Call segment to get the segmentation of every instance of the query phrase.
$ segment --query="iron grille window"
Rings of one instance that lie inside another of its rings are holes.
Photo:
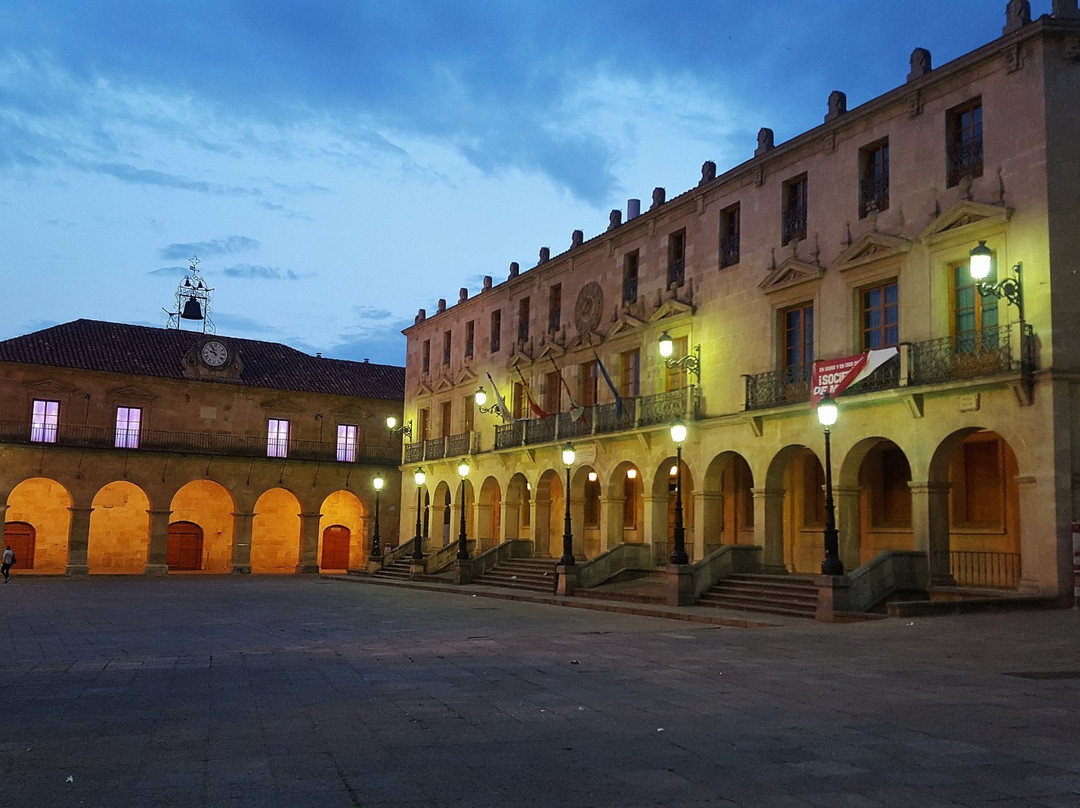
[[[668,241],[668,263],[667,284],[669,289],[672,285],[682,286],[684,282],[685,272],[685,229],[670,234]]]
[[[428,373],[430,369],[430,355],[431,351],[430,340],[424,340],[422,347],[422,373]]]
[[[859,217],[864,218],[871,212],[883,211],[889,208],[889,148],[887,140],[861,150],[860,155],[861,167]]]
[[[464,354],[465,358],[472,358],[474,354],[475,324],[475,321],[469,321],[466,323],[465,342],[465,349]]]
[[[804,240],[807,236],[807,176],[804,174],[785,183],[783,187],[784,201],[782,220],[782,243],[786,245],[793,240]]]
[[[561,284],[554,284],[549,290],[549,319],[548,326],[549,330],[554,331],[558,330],[561,325]]]
[[[490,326],[491,330],[490,341],[490,352],[495,353],[499,352],[501,348],[501,310],[494,310],[491,314],[491,321]]]
[[[975,99],[951,110],[947,114],[947,161],[948,169],[947,186],[951,187],[957,185],[964,176],[974,178],[982,176],[983,166],[982,112],[981,99]]]
[[[529,299],[527,297],[519,301],[518,324],[518,341],[521,342],[527,341],[529,337],[529,330],[530,308]]]
[[[737,202],[720,212],[720,267],[724,268],[739,263],[740,257],[740,206]]]
[[[623,264],[623,284],[622,299],[624,303],[632,303],[636,301],[638,296],[638,280],[639,252],[636,250],[625,254]]]

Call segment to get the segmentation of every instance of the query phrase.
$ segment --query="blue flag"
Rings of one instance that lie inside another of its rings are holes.
[[[616,418],[621,421],[622,415],[622,397],[620,396],[605,367],[594,348],[592,350],[596,359],[600,372],[615,398],[616,412]]]

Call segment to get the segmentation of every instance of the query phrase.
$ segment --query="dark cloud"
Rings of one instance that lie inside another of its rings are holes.
[[[261,244],[256,240],[242,235],[231,235],[200,242],[180,243],[174,243],[160,249],[160,256],[164,259],[186,259],[196,255],[207,256],[228,254],[250,250],[257,250]]]

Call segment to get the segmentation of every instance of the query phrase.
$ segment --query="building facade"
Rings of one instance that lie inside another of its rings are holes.
[[[587,560],[624,543],[649,545],[657,565],[666,564],[673,545],[677,451],[668,428],[678,417],[686,421],[680,495],[691,562],[724,545],[757,545],[766,570],[809,574],[821,570],[825,517],[824,434],[811,403],[814,361],[868,356],[877,369],[838,395],[839,419],[830,432],[840,559],[849,572],[886,551],[923,551],[935,582],[1071,597],[1071,524],[1076,515],[1080,461],[1076,411],[1080,337],[1072,310],[1080,296],[1080,110],[1074,102],[1080,77],[1080,19],[1076,0],[1063,0],[1051,15],[1032,21],[1027,3],[1008,3],[1002,37],[939,68],[926,50],[914,50],[903,85],[852,110],[834,91],[823,124],[780,145],[762,128],[752,158],[720,174],[706,161],[699,185],[671,199],[658,187],[644,212],[636,199],[612,213],[606,230],[589,239],[576,230],[569,249],[522,272],[514,263],[506,280],[417,316],[407,335],[402,537],[412,537],[419,523],[430,547],[454,540],[463,508],[468,534],[483,549],[509,539],[531,539],[537,556],[561,556],[566,477],[560,451],[569,441],[577,451],[568,482],[574,554]],[[969,272],[969,256],[980,244],[990,251],[994,274],[980,288]],[[665,333],[673,339],[673,359],[660,358],[657,341]],[[481,386],[488,400],[481,410],[473,396]],[[412,481],[418,466],[427,473],[422,487]]]
[[[16,550],[18,573],[85,574],[162,574],[179,571],[281,573],[364,567],[370,554],[376,511],[375,476],[386,479],[379,498],[382,546],[397,544],[400,443],[381,426],[388,415],[401,415],[403,368],[308,356],[285,345],[192,332],[80,320],[0,342],[0,503],[5,542]]]

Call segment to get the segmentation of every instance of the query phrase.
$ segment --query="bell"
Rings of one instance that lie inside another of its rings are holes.
[[[181,314],[181,318],[191,320],[200,320],[204,319],[200,305],[197,299],[193,297],[189,297],[185,303]]]

